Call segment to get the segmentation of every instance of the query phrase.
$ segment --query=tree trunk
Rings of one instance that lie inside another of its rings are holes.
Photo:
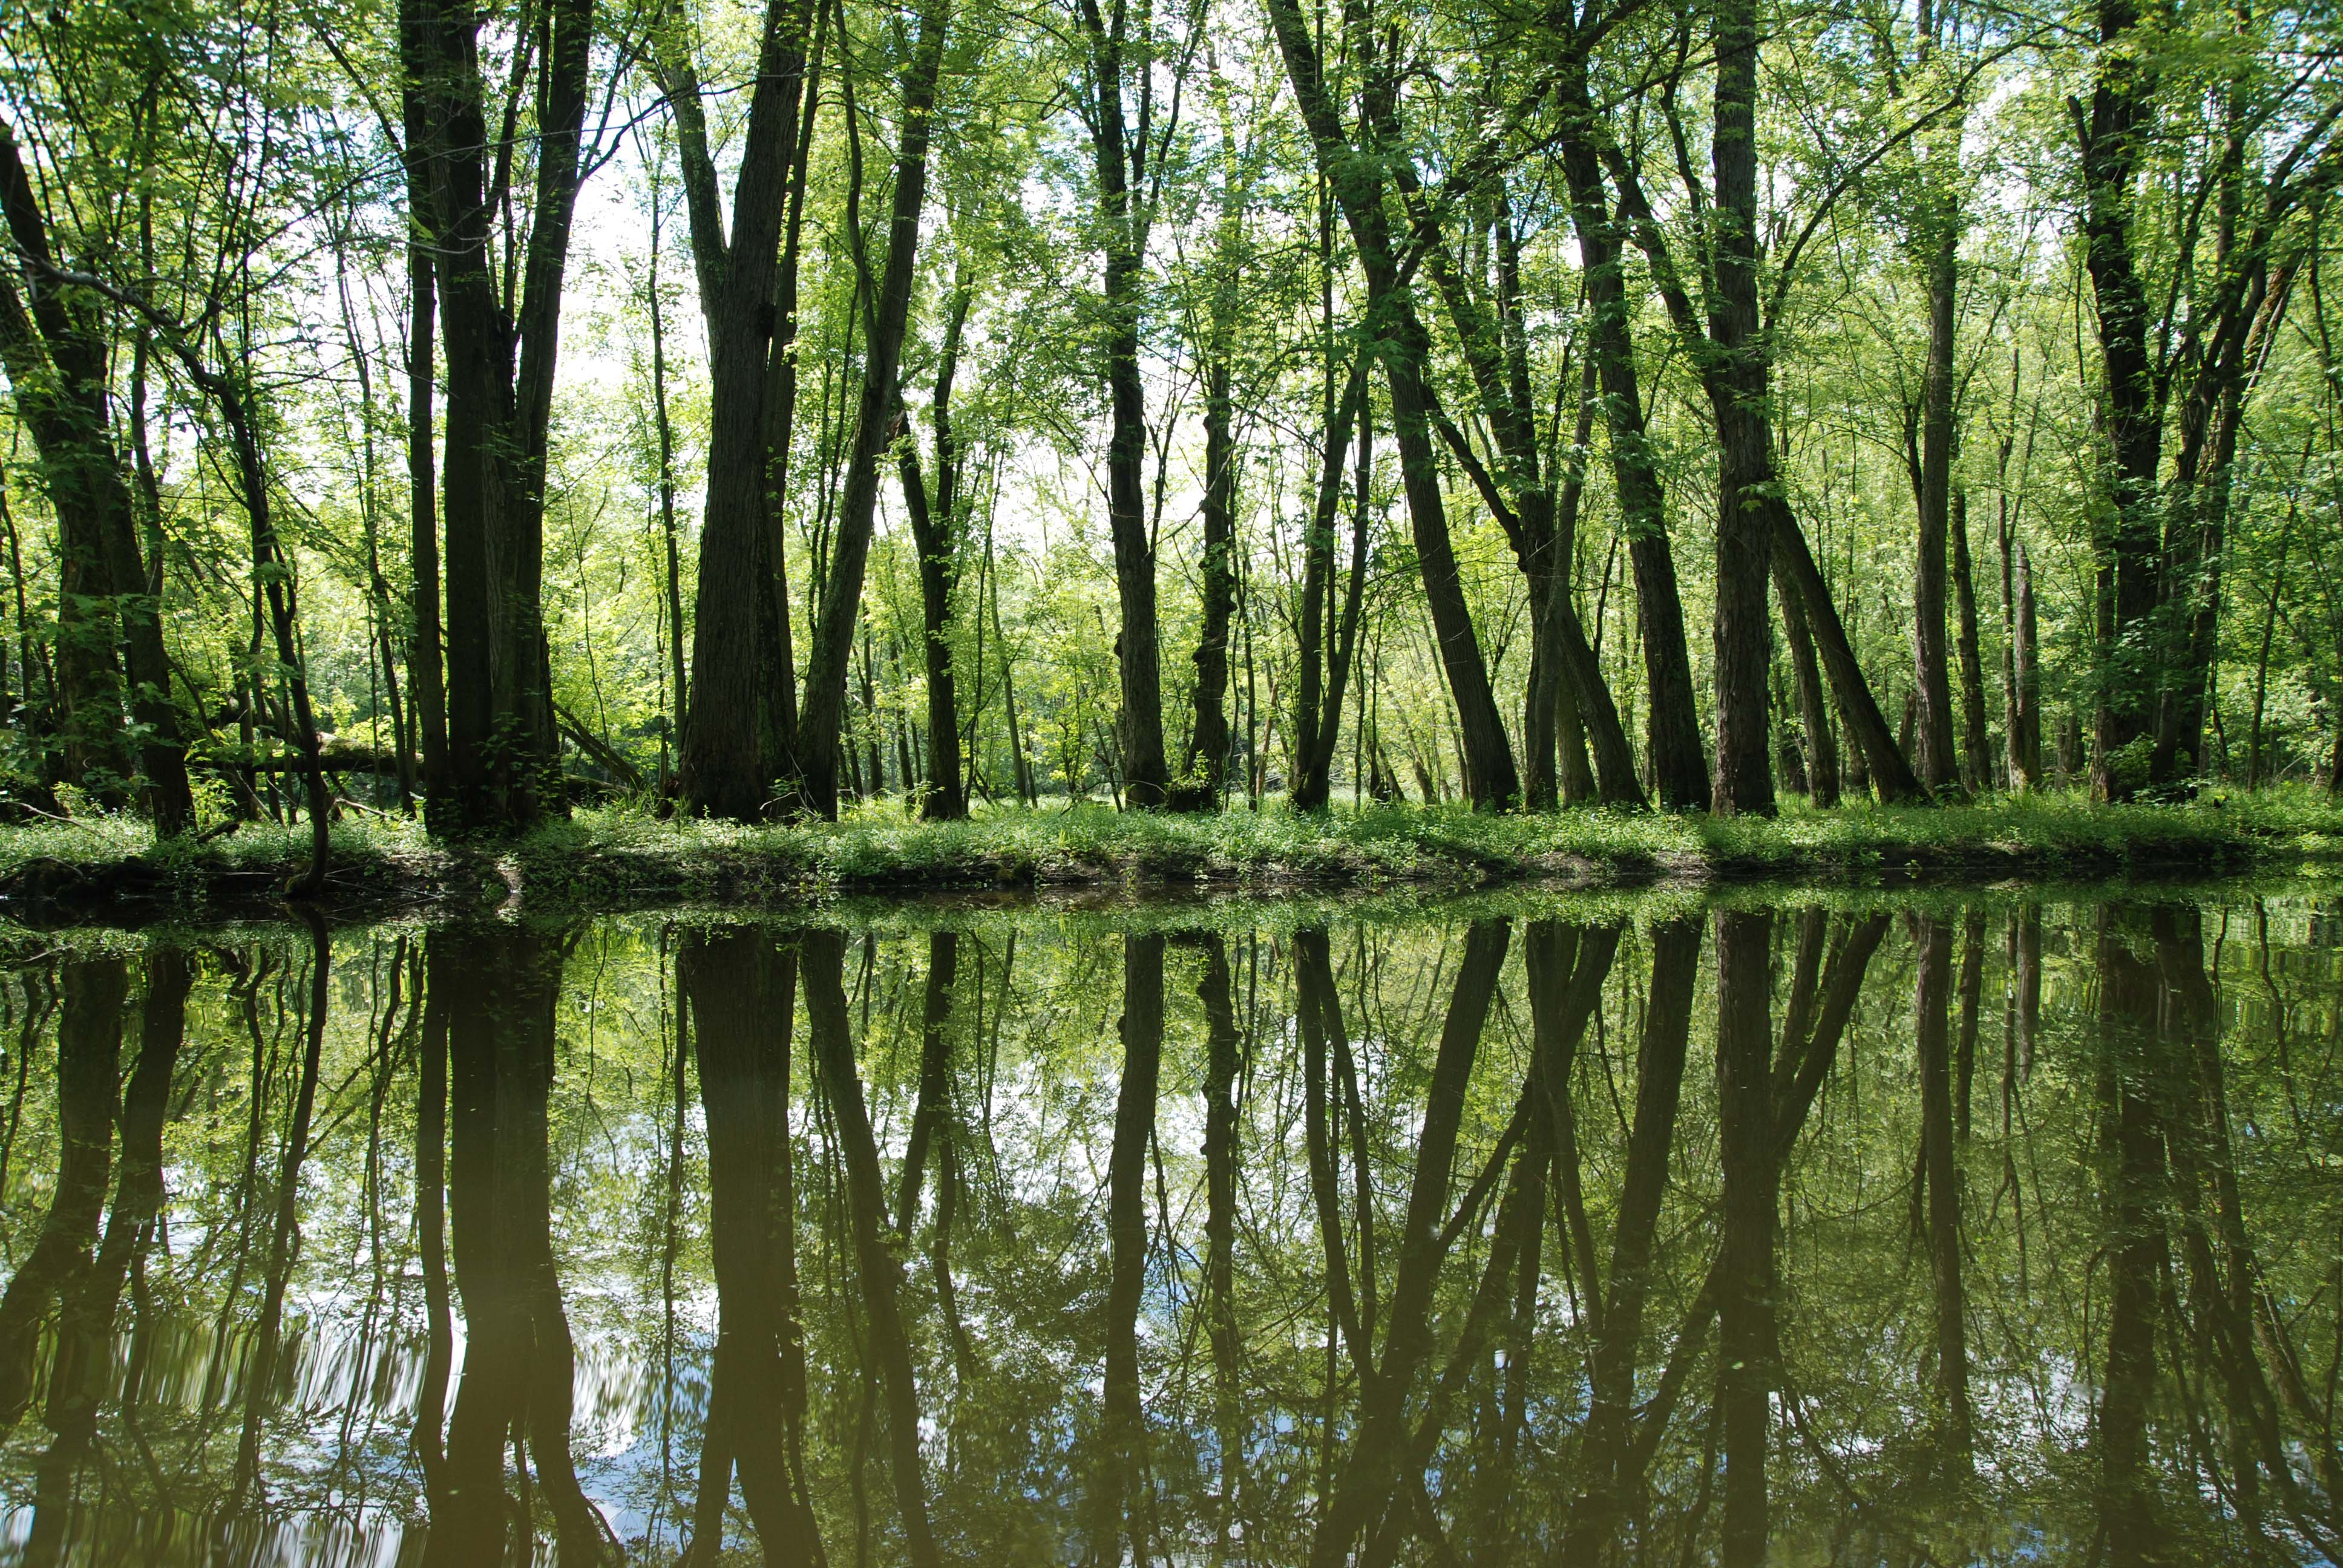
[[[2014,688],[2016,702],[2007,719],[2011,734],[2012,787],[2018,789],[2035,789],[2043,783],[2041,717],[2036,648],[2036,611],[2028,552],[2021,542],[2016,548],[2015,573],[2016,601],[2013,643]]]
[[[447,367],[447,408],[444,488],[449,781],[455,823],[465,829],[518,828],[547,815],[565,814],[540,598],[545,465],[564,272],[576,198],[593,23],[592,0],[560,0],[550,8],[549,40],[536,105],[539,147],[518,309],[509,309],[489,252],[497,197],[485,164],[489,139],[476,12],[438,0],[413,0],[416,25],[405,30],[410,79],[435,86],[426,111],[433,244]]]
[[[649,276],[647,301],[652,340],[651,391],[658,454],[657,490],[663,549],[664,604],[667,625],[669,704],[662,743],[662,773],[658,787],[662,799],[670,794],[674,781],[669,771],[670,749],[679,752],[689,705],[680,569],[679,527],[677,514],[673,432],[667,391],[664,305],[659,278],[663,224],[655,186],[651,229]]]
[[[845,713],[847,675],[874,522],[880,465],[892,428],[900,359],[913,286],[920,218],[924,204],[931,119],[950,13],[947,0],[937,0],[922,9],[918,33],[902,76],[903,116],[890,216],[888,255],[870,310],[857,425],[818,614],[794,751],[795,771],[807,809],[833,820],[838,809],[838,753]]]
[[[1449,532],[1432,433],[1430,392],[1423,377],[1430,363],[1430,341],[1402,278],[1385,206],[1381,157],[1352,147],[1325,85],[1319,52],[1297,0],[1272,0],[1271,17],[1292,84],[1312,138],[1314,156],[1344,213],[1367,284],[1366,317],[1384,369],[1418,561],[1440,658],[1455,706],[1475,809],[1503,810],[1517,803],[1521,783],[1472,620]]]
[[[1715,363],[1706,377],[1719,438],[1715,628],[1716,704],[1715,809],[1722,815],[1771,815],[1775,810],[1767,695],[1771,639],[1767,601],[1773,538],[1768,505],[1778,493],[1766,404],[1770,354],[1759,330],[1755,106],[1758,45],[1755,0],[1721,0],[1715,23],[1718,62],[1715,90],[1713,248],[1715,280],[1708,332]]]
[[[430,146],[432,102],[410,77],[403,92],[403,121],[407,140],[410,320],[407,346],[407,390],[412,638],[409,647],[409,685],[419,738],[427,822],[441,832],[457,826],[451,811],[447,702],[442,643],[440,558],[434,442],[437,308],[433,244]],[[402,55],[411,74],[428,47],[423,5],[410,0],[400,7]]]
[[[916,444],[907,429],[899,447],[900,477],[919,558],[929,731],[927,791],[920,803],[923,819],[959,820],[969,815],[960,746],[960,730],[950,635],[960,574],[959,543],[961,531],[958,487],[960,460],[950,423],[952,389],[972,287],[963,266],[954,284],[931,406],[938,471],[932,497],[922,478]]]
[[[1956,490],[1950,503],[1950,528],[1953,551],[1953,578],[1957,616],[1956,647],[1961,677],[1963,784],[1972,795],[1991,789],[1993,782],[1993,761],[1988,734],[1972,557],[1969,541],[1966,490]]]
[[[763,13],[756,86],[749,101],[729,237],[695,65],[675,34],[663,29],[657,75],[670,107],[682,166],[699,295],[709,346],[709,439],[689,684],[693,699],[686,712],[681,773],[685,806],[694,812],[745,821],[766,814],[773,799],[772,780],[791,757],[794,726],[784,572],[770,485],[789,437],[767,405],[776,358],[789,353],[777,325],[794,332],[794,299],[776,302],[776,270],[786,266],[793,285],[795,255],[783,258],[781,241],[794,202],[809,35],[816,15],[811,0],[769,0]],[[890,399],[895,391],[890,366],[880,392]]]
[[[1793,668],[1809,802],[1817,809],[1829,809],[1838,804],[1841,786],[1836,736],[1802,598],[1787,578],[1783,559],[1777,554],[1772,568]]]
[[[1788,580],[1797,593],[1850,742],[1861,755],[1865,775],[1883,802],[1893,804],[1918,799],[1924,792],[1868,685],[1822,576],[1787,506],[1777,503],[1775,517],[1775,549]]]
[[[1230,556],[1234,548],[1234,483],[1229,362],[1224,345],[1207,369],[1204,419],[1206,480],[1201,508],[1203,528],[1202,627],[1193,659],[1196,668],[1192,736],[1181,773],[1185,781],[1178,803],[1192,809],[1218,809],[1223,797],[1231,737],[1225,708],[1228,670],[1229,623],[1235,588]]]
[[[2095,616],[2097,668],[2091,761],[2094,793],[2101,799],[2127,799],[2147,781],[2147,759],[2131,759],[2127,749],[2147,733],[2155,680],[2152,620],[2156,606],[2158,531],[2155,503],[2162,440],[2163,398],[2148,345],[2150,309],[2134,251],[2135,184],[2154,132],[2158,75],[2155,52],[2135,47],[2140,19],[2135,0],[2097,0],[2099,52],[2088,116],[2080,128],[2086,265],[2093,287],[2103,369],[2101,426],[2108,444],[2113,526],[2098,560]]]
[[[1303,576],[1297,652],[1294,770],[1290,787],[1292,801],[1298,809],[1315,810],[1326,806],[1339,729],[1342,686],[1347,676],[1362,593],[1372,464],[1372,409],[1367,401],[1364,357],[1355,360],[1342,397],[1331,405],[1315,503],[1303,543]],[[1341,621],[1329,635],[1328,611],[1334,577],[1334,525],[1342,497],[1343,465],[1354,423],[1358,429],[1352,577]]]
[[[1121,622],[1115,646],[1120,667],[1120,737],[1127,801],[1151,810],[1166,803],[1171,779],[1162,730],[1155,554],[1144,508],[1145,407],[1140,349],[1141,271],[1150,217],[1144,195],[1130,189],[1132,178],[1144,179],[1148,143],[1143,134],[1134,151],[1123,106],[1127,13],[1123,0],[1111,0],[1111,21],[1102,15],[1096,0],[1081,0],[1079,14],[1089,52],[1091,128],[1103,254],[1104,376],[1111,412],[1107,457],[1110,522]]]
[[[1925,368],[1917,479],[1918,525],[1914,593],[1914,675],[1919,707],[1914,766],[1923,786],[1939,796],[1954,789],[1958,777],[1946,630],[1946,566],[1956,409],[1955,405],[1958,223],[1951,214],[1938,213],[1926,259],[1931,329]],[[1931,205],[1941,198],[1929,192]]]
[[[1584,266],[1588,317],[1588,351],[1597,367],[1614,487],[1636,586],[1637,614],[1647,680],[1646,739],[1655,792],[1664,809],[1704,809],[1710,804],[1712,782],[1699,732],[1688,647],[1667,530],[1663,484],[1648,437],[1632,336],[1619,229],[1604,193],[1591,124],[1594,110],[1580,61],[1568,79],[1570,122],[1577,129],[1564,142],[1563,161]],[[1590,727],[1599,772],[1603,769],[1598,729]]]
[[[61,563],[59,648],[67,712],[68,764],[78,775],[102,760],[132,760],[119,727],[125,705],[144,733],[134,755],[149,811],[160,834],[176,835],[193,825],[193,801],[162,633],[160,598],[162,563],[142,561],[133,498],[112,433],[107,350],[96,325],[68,297],[57,279],[45,216],[10,127],[0,120],[0,204],[18,257],[23,296],[13,280],[0,280],[0,361],[7,369],[20,415],[32,435],[58,526]],[[120,689],[112,639],[118,629],[126,665],[127,698]],[[86,614],[89,598],[111,599],[110,613]]]

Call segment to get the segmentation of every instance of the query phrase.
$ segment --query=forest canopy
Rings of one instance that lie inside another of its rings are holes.
[[[137,809],[166,836],[364,809],[421,814],[437,832],[510,832],[595,799],[742,820],[821,816],[882,796],[934,819],[1061,798],[1182,810],[1414,797],[1503,811],[1588,804],[1741,814],[2071,787],[2113,801],[2343,776],[2343,476],[2323,207],[2343,168],[2343,87],[2325,9],[2115,0],[2051,8],[1922,0],[59,0],[0,20],[0,772],[19,812]]]

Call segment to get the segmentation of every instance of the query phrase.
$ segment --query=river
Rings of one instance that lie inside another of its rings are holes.
[[[853,904],[749,923],[701,912],[460,923],[7,931],[0,1000],[0,1563],[2322,1563],[2343,1541],[2343,909],[2328,884],[1849,892],[1795,889],[1078,908]]]

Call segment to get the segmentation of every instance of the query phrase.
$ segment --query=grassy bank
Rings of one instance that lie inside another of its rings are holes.
[[[1101,806],[994,813],[959,824],[920,824],[889,804],[855,810],[839,824],[756,828],[659,820],[628,812],[586,813],[505,844],[435,845],[413,824],[369,818],[337,826],[328,903],[338,909],[494,908],[518,897],[532,907],[615,908],[679,902],[771,904],[847,892],[1039,890],[1205,893],[1398,886],[1474,887],[1526,879],[1584,887],[1778,878],[1844,882],[2184,873],[2343,862],[2343,806],[2298,789],[2175,807],[2096,807],[2074,797],[2041,796],[1953,808],[1793,809],[1772,820],[1575,812],[1546,817],[1476,817],[1459,810],[1394,805],[1312,819],[1277,809],[1211,817],[1118,814]],[[96,818],[0,829],[0,900],[15,915],[99,913],[117,905],[227,913],[274,906],[305,859],[307,833],[253,824],[204,843],[159,842],[134,819]]]

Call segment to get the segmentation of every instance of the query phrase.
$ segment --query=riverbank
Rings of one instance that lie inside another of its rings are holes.
[[[1307,818],[1279,809],[1209,817],[1118,814],[1102,806],[992,813],[961,824],[920,824],[889,804],[855,810],[840,823],[758,828],[659,820],[632,812],[588,812],[505,844],[434,844],[416,824],[370,818],[337,825],[325,906],[335,913],[640,908],[679,903],[775,907],[843,894],[1242,894],[1406,887],[1463,889],[1523,882],[1594,889],[1786,878],[1847,884],[2182,875],[2343,865],[2343,807],[2321,794],[2293,789],[2177,807],[2095,807],[2075,797],[2040,796],[1952,808],[1793,809],[1772,820],[1584,812],[1495,818],[1400,804]],[[0,829],[0,911],[22,920],[155,912],[232,915],[276,909],[307,860],[307,832],[253,823],[204,842],[162,842],[129,818],[94,818]]]

